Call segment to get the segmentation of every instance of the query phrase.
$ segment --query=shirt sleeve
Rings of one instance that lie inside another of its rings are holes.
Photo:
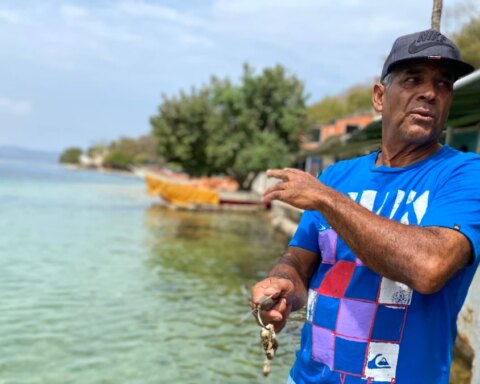
[[[475,259],[475,263],[479,261],[480,243],[480,159],[475,159],[466,164],[457,168],[444,184],[440,188],[435,194],[429,202],[427,211],[420,224],[422,227],[431,226],[437,226],[449,228],[457,230],[466,236],[470,242],[472,247]]]
[[[320,249],[318,243],[318,233],[320,224],[325,221],[320,213],[315,211],[304,211],[302,215],[298,226],[295,233],[290,241],[289,246],[297,247],[308,250],[315,253],[320,254]],[[321,175],[319,178],[320,181],[328,185],[328,181],[332,166],[329,166]]]
[[[289,246],[299,247],[310,251],[316,253],[320,254],[320,251],[318,243],[318,236],[317,221],[312,211],[304,211],[302,215],[298,226],[295,233],[290,242]]]

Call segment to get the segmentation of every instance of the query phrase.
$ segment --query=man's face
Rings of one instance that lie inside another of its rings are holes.
[[[397,145],[423,145],[438,140],[447,120],[452,100],[454,79],[447,67],[440,62],[435,64],[425,63],[418,63],[392,71],[390,84],[375,86],[374,91],[374,104],[377,111],[382,113],[383,136],[384,144]]]

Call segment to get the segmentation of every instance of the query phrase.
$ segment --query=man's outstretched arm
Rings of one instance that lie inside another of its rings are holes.
[[[264,193],[264,201],[268,202],[277,199],[302,209],[320,211],[330,225],[363,263],[382,276],[404,283],[421,293],[427,294],[437,292],[460,269],[468,263],[472,256],[471,244],[464,235],[454,230],[440,227],[422,227],[404,224],[376,215],[344,195],[327,186],[305,172],[296,169],[270,170],[266,175],[283,180],[269,189]]]

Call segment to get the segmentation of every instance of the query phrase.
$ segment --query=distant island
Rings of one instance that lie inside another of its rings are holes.
[[[37,150],[25,148],[17,146],[0,146],[0,162],[2,159],[15,160],[19,160],[37,162],[39,161],[44,162],[57,162],[60,155],[58,152]]]

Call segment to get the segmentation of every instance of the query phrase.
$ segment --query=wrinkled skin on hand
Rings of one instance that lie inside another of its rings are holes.
[[[279,200],[301,209],[309,210],[313,210],[317,209],[317,199],[319,195],[325,187],[319,180],[310,174],[300,170],[291,168],[268,170],[266,176],[277,178],[282,181],[272,186],[266,190],[263,196],[263,201],[268,204],[273,200]]]
[[[274,325],[275,332],[280,332],[284,327],[287,321],[289,315],[292,309],[291,299],[294,292],[294,285],[290,280],[283,278],[269,277],[254,285],[252,289],[252,296],[250,300],[250,305],[253,310],[258,302],[259,303],[261,298],[265,296],[271,296],[279,301],[269,310],[264,310],[260,311],[259,315],[265,325],[270,324]]]

